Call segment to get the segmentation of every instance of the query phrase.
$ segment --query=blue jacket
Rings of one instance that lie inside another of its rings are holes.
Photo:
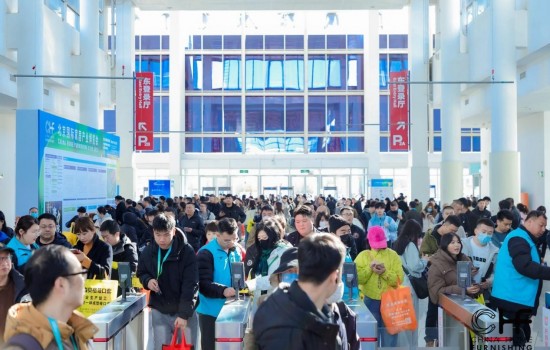
[[[15,236],[8,242],[7,247],[8,247],[14,250],[17,261],[15,266],[18,271],[23,272],[24,266],[30,258],[34,250],[38,249],[40,247],[36,243],[30,244],[30,248],[25,245],[19,241]]]
[[[518,228],[509,233],[503,243],[498,254],[492,291],[493,297],[525,306],[534,307],[537,296],[537,292],[540,280],[531,278],[519,273],[515,267],[509,249],[509,242],[512,238],[517,237],[521,238],[528,243],[532,262],[540,263],[540,258],[535,244],[527,232],[520,228]],[[521,288],[521,293],[518,293],[518,288]]]
[[[225,303],[226,299],[223,293],[225,289],[231,287],[231,263],[241,261],[241,256],[235,249],[231,249],[226,253],[217,242],[216,238],[200,249],[197,255],[199,270],[199,305],[196,311],[202,314],[217,317]]]

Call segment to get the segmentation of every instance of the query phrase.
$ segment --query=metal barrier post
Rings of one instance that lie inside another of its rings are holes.
[[[244,345],[245,332],[249,316],[251,305],[251,300],[248,296],[243,299],[237,300],[233,300],[226,302],[216,320],[215,327],[215,338],[216,350],[239,350],[243,349]]]
[[[346,303],[351,310],[357,315],[357,319],[356,323],[357,331],[360,341],[362,350],[374,350],[378,349],[378,325],[376,319],[372,315],[370,311],[362,301],[361,300],[348,302],[347,300]]]

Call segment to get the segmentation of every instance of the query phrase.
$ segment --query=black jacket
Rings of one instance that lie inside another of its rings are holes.
[[[474,228],[475,230],[477,224],[478,216],[468,209],[466,212],[459,215],[459,217],[462,223],[462,225],[468,237],[474,235]]]
[[[124,201],[120,201],[116,206],[114,219],[118,222],[116,223],[122,224],[124,220],[123,219],[123,214],[127,211],[126,206]]]
[[[490,219],[491,217],[491,212],[486,209],[485,209],[482,211],[480,211],[476,206],[471,212],[479,218],[485,218]]]
[[[19,303],[24,295],[26,295],[28,292],[25,286],[24,276],[14,268],[13,267],[9,273],[9,278],[11,278],[14,284],[14,299],[13,303]]]
[[[144,249],[139,259],[137,271],[137,276],[145,289],[148,289],[148,282],[152,279],[157,279],[161,293],[150,292],[149,306],[164,314],[176,315],[187,320],[192,316],[197,302],[198,292],[198,271],[196,255],[193,249],[188,243],[184,235],[177,229],[172,242],[172,248],[170,254],[163,265],[162,273],[158,277],[158,256],[160,248],[154,241]]]
[[[295,281],[290,287],[276,290],[259,308],[255,316],[253,327],[257,345],[259,350],[309,350],[328,350],[343,349],[342,340],[339,335],[340,327],[334,319],[334,315],[328,306],[323,307],[324,316],[320,315],[313,303]]]
[[[188,242],[193,248],[196,253],[199,250],[203,236],[205,236],[205,228],[203,220],[196,210],[191,218],[190,218],[184,213],[180,216],[179,221],[179,226],[184,232]],[[191,228],[191,232],[185,232],[184,228]]]
[[[109,279],[111,273],[111,269],[113,258],[113,252],[111,246],[103,241],[99,239],[99,235],[94,234],[92,249],[88,252],[87,257],[92,260],[88,272],[87,279]],[[84,245],[81,241],[78,241],[75,248],[83,252]]]
[[[134,228],[136,236],[135,238],[130,236],[125,232],[130,240],[139,245],[141,244],[148,233],[148,229],[146,224],[141,220],[139,219],[137,215],[131,212],[126,212],[123,216],[124,225],[122,226],[128,225]]]
[[[68,241],[65,236],[56,232],[55,235],[54,239],[51,243],[45,244],[40,241],[40,238],[37,239],[36,242],[40,247],[53,244],[64,246],[70,249],[72,246]]]
[[[237,205],[233,204],[230,208],[224,205],[222,205],[220,209],[220,213],[217,215],[218,219],[228,218],[232,218],[236,220],[238,222],[244,223],[246,220],[246,215],[243,210],[239,207]],[[223,212],[224,216],[219,215]]]
[[[114,246],[112,246],[113,252],[113,261],[118,263],[119,262],[129,262],[130,266],[131,272],[136,272],[137,269],[138,259],[137,251],[135,243],[131,242],[129,238],[122,233],[120,233],[120,241]],[[111,280],[118,280],[118,269],[113,268],[111,274]]]

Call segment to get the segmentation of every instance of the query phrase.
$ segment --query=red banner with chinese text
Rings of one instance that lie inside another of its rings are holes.
[[[390,134],[389,147],[390,151],[408,151],[409,147],[409,105],[407,77],[407,71],[403,71],[399,72],[390,72],[390,95],[389,112]]]
[[[134,145],[136,151],[150,151],[154,150],[153,135],[154,108],[153,103],[153,72],[142,72],[140,73],[136,73],[135,88],[135,134]]]

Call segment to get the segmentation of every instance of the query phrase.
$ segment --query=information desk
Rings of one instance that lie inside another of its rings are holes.
[[[144,310],[146,306],[146,298],[145,294],[129,294],[126,301],[122,302],[120,297],[89,317],[89,320],[93,322],[100,330],[96,333],[93,340],[94,344],[94,349],[108,350],[117,349],[145,349],[144,338]]]
[[[376,319],[373,316],[370,311],[362,301],[358,300],[357,301],[353,300],[354,301],[346,301],[346,303],[351,310],[357,315],[357,319],[356,323],[357,331],[361,344],[361,350],[372,350],[378,348],[378,327]]]
[[[503,333],[499,332],[499,317],[498,313],[483,305],[468,296],[439,294],[439,301],[440,309],[439,328],[440,346],[452,346],[459,345],[459,349],[468,349],[469,338],[473,340],[475,349],[484,349],[487,345],[487,349],[500,348],[512,349],[513,339],[513,329],[510,323],[503,324]],[[475,332],[473,337],[471,331]]]
[[[216,350],[238,350],[243,349],[245,332],[251,309],[252,301],[249,297],[245,296],[238,300],[232,300],[226,302],[216,320],[215,330]]]

